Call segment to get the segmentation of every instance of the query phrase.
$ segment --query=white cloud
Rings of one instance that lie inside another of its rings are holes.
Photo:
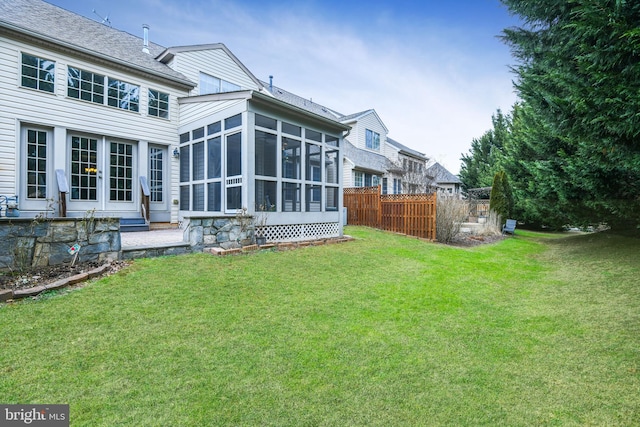
[[[140,32],[142,20],[151,25],[151,40],[167,46],[223,42],[259,79],[266,80],[273,74],[275,85],[346,114],[375,108],[394,139],[439,161],[455,174],[459,171],[461,154],[468,151],[471,141],[491,128],[491,116],[498,107],[508,111],[515,100],[507,65],[510,60],[507,50],[493,35],[482,34],[482,29],[453,22],[445,26],[425,17],[420,25],[404,26],[389,8],[371,14],[379,31],[371,31],[351,16],[336,16],[319,4],[305,2],[257,5],[238,2],[147,0],[131,4],[124,15],[110,15],[114,26],[136,34]],[[117,4],[125,1],[116,0],[109,6],[121,11]]]

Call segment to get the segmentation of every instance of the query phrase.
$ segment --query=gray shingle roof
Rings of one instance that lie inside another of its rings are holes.
[[[391,166],[390,161],[385,156],[365,150],[359,149],[354,146],[346,140],[344,140],[344,148],[343,153],[344,157],[351,161],[354,165],[355,168],[379,173],[385,173]]]
[[[441,184],[449,184],[456,183],[460,184],[461,180],[455,175],[454,175],[441,165],[436,162],[434,164],[428,167],[425,171],[426,175],[433,177],[436,183]]]
[[[343,122],[346,122],[360,117],[373,111],[375,111],[372,109],[368,109],[370,110],[367,110],[343,116],[339,119]]]
[[[386,138],[387,142],[398,149],[406,154],[426,160],[427,159],[425,154],[412,149],[388,137]]]
[[[196,85],[183,75],[154,59],[166,49],[154,43],[149,43],[150,55],[143,52],[143,39],[76,14],[40,0],[0,0],[0,27],[4,27],[47,42],[56,44],[98,57],[184,85],[192,87]]]
[[[334,120],[342,121],[342,114],[336,112],[322,105],[313,102],[313,101],[301,97],[285,90],[279,87],[275,86],[263,81],[260,81],[264,88],[274,96],[275,98],[287,103],[298,107],[324,117]]]

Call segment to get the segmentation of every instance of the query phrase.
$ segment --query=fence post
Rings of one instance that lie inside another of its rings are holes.
[[[382,220],[382,209],[381,190],[381,185],[378,185],[377,190],[377,205],[378,203],[377,210],[377,224],[381,224]]]

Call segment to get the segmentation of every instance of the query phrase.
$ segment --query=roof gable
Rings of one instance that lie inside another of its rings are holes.
[[[430,176],[433,177],[436,183],[461,183],[461,180],[455,175],[454,175],[441,165],[437,162],[426,169],[425,173]]]
[[[379,123],[386,133],[388,133],[388,129],[382,121],[377,113],[374,109],[370,109],[361,112],[348,115],[340,118],[340,121],[344,123],[350,123],[358,121],[369,115],[373,115],[374,117]]]
[[[258,88],[262,88],[264,86],[243,63],[222,43],[216,43],[212,44],[206,44],[170,47],[166,49],[155,58],[162,63],[168,63],[176,54],[188,52],[202,51],[221,50],[228,56],[231,61],[236,64],[249,79],[253,81]]]

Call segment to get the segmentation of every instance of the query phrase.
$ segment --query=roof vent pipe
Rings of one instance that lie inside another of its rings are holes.
[[[273,92],[273,75],[270,75],[269,78],[269,88],[270,92]]]
[[[150,52],[148,46],[149,48],[149,25],[145,24],[143,24],[143,32],[144,36],[143,41],[143,47],[142,51],[147,54],[151,53]]]

